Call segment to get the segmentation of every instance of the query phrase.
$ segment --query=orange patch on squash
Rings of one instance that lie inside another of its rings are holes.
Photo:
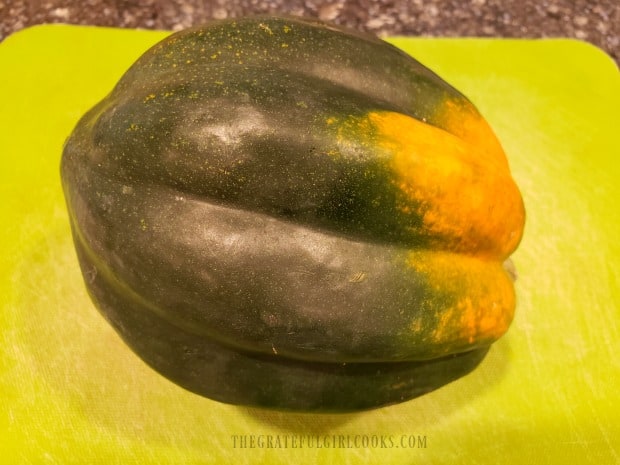
[[[503,151],[494,147],[495,142],[472,144],[473,140],[484,135],[484,129],[474,131],[464,140],[451,133],[403,114],[392,112],[370,112],[367,117],[373,128],[371,132],[374,145],[388,154],[391,168],[394,174],[394,183],[409,201],[398,207],[405,215],[410,211],[423,219],[424,233],[429,235],[436,246],[455,251],[473,253],[505,258],[516,248],[522,236],[524,220],[524,210],[521,196],[510,174]]]
[[[496,162],[501,163],[507,168],[508,162],[502,148],[500,143],[492,129],[486,121],[469,102],[462,100],[457,100],[447,99],[436,111],[435,118],[443,129],[474,146],[477,148],[480,155],[492,159]]]
[[[484,344],[494,342],[506,332],[513,318],[515,306],[515,296],[512,281],[499,262],[465,255],[439,251],[417,250],[409,253],[408,265],[423,276],[428,283],[432,283],[436,296],[429,304],[427,311],[437,314],[437,325],[433,328],[425,328],[431,335],[429,343],[443,346],[452,351],[470,347],[473,342]],[[415,331],[415,321],[410,328]]]

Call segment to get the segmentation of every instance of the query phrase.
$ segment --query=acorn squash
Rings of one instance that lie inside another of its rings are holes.
[[[410,56],[377,38],[310,20],[262,17],[215,22],[173,34],[150,49],[127,71],[109,95],[83,116],[65,144],[60,172],[76,249],[87,289],[97,307],[127,343],[145,361],[163,375],[191,391],[227,403],[307,411],[347,411],[371,408],[411,399],[471,372],[511,323],[515,306],[513,283],[503,264],[521,240],[525,215],[522,199],[497,138],[471,101]]]

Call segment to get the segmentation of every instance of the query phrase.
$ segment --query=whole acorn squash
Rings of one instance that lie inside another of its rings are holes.
[[[133,350],[157,371],[191,391],[227,403],[312,411],[351,411],[399,402],[433,390],[471,371],[510,324],[515,306],[513,283],[503,264],[519,243],[524,226],[524,207],[500,144],[483,118],[467,98],[411,57],[377,38],[308,20],[259,17],[219,22],[173,34],[145,53],[124,75],[110,94],[82,118],[64,147],[61,173],[75,244],[87,288],[98,308]]]

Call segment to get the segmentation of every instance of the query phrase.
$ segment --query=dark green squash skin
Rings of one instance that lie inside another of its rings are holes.
[[[184,330],[153,314],[151,309],[130,298],[98,273],[78,244],[78,254],[85,273],[89,276],[89,292],[106,318],[131,348],[147,363],[158,372],[188,390],[221,402],[283,410],[340,413],[369,409],[406,401],[436,389],[467,374],[480,363],[488,351],[488,347],[443,357],[430,361],[406,362],[344,363],[328,363],[300,360],[242,350]]]
[[[397,209],[381,163],[354,155],[324,161],[334,137],[321,131],[320,124],[327,116],[363,115],[369,109],[397,111],[436,125],[434,108],[446,97],[465,100],[463,96],[419,63],[378,39],[296,19],[252,18],[230,22],[221,22],[176,34],[151,49],[125,74],[111,94],[83,117],[64,147],[61,171],[74,239],[86,285],[97,306],[133,350],[159,372],[189,390],[223,402],[305,411],[349,411],[376,407],[406,400],[437,388],[471,371],[487,353],[489,341],[474,341],[466,347],[436,346],[423,335],[414,339],[406,328],[415,316],[430,329],[436,327],[442,314],[428,310],[428,300],[451,302],[406,264],[408,249],[426,246],[427,237],[409,234]]]

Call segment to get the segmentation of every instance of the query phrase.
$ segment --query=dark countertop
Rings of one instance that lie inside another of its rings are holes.
[[[138,28],[176,30],[204,22],[212,18],[236,17],[256,13],[279,13],[317,17],[340,24],[385,35],[445,36],[520,37],[532,38],[545,37],[569,37],[587,41],[603,49],[618,62],[620,58],[620,1],[614,0],[348,0],[104,0],[9,0],[7,4],[0,2],[0,41],[13,32],[35,24],[55,22]]]

